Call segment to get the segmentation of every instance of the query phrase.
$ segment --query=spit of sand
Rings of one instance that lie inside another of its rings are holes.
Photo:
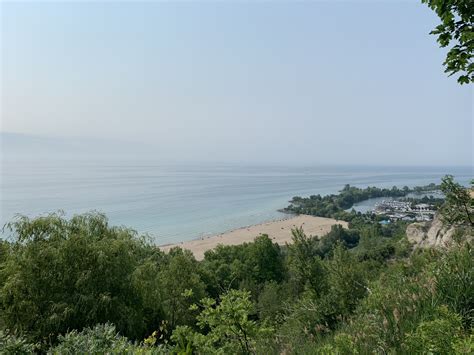
[[[261,234],[266,234],[276,243],[280,245],[284,245],[292,242],[291,228],[302,227],[305,233],[312,236],[322,236],[329,232],[333,225],[340,224],[347,229],[347,222],[334,220],[336,219],[311,216],[307,215],[298,215],[290,218],[244,227],[230,231],[221,234],[190,241],[160,246],[160,250],[168,251],[172,248],[178,246],[184,249],[188,249],[193,252],[197,260],[203,260],[205,251],[213,249],[219,244],[226,245],[236,245],[252,241]]]

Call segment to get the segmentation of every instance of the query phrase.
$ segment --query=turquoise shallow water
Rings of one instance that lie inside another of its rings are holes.
[[[441,177],[447,173],[455,175],[460,182],[466,185],[473,176],[471,168],[407,168],[343,167],[257,167],[230,165],[163,165],[148,161],[85,161],[79,162],[51,161],[47,162],[3,161],[1,168],[1,206],[0,221],[2,225],[18,213],[34,216],[63,209],[66,215],[84,212],[94,209],[106,213],[112,224],[128,226],[142,233],[148,233],[158,245],[192,239],[205,235],[210,235],[236,228],[283,217],[277,210],[286,206],[289,199],[296,195],[324,194],[335,193],[348,183],[360,187],[371,185],[382,187],[422,185],[433,182],[438,183]]]

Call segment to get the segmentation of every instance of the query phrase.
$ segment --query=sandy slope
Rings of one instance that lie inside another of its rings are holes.
[[[267,234],[277,243],[281,245],[291,242],[291,229],[297,227],[301,226],[307,235],[314,235],[321,236],[330,231],[332,225],[339,224],[347,228],[347,222],[333,220],[335,219],[310,216],[306,215],[299,215],[290,218],[241,228],[217,235],[197,240],[162,246],[160,248],[165,251],[175,246],[179,246],[192,251],[197,259],[201,261],[204,257],[204,252],[214,248],[219,244],[228,245],[235,245],[247,242],[251,242],[257,236],[261,234]]]

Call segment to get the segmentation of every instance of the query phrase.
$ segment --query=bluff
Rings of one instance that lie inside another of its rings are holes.
[[[442,223],[439,215],[436,215],[432,221],[428,222],[418,222],[408,225],[406,231],[407,239],[413,244],[415,248],[443,247],[447,247],[452,243],[456,230],[456,228],[452,226],[447,226]]]

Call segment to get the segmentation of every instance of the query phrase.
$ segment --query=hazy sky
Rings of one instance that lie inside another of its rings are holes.
[[[473,146],[473,86],[459,86],[454,78],[447,78],[441,65],[445,53],[428,33],[439,21],[433,12],[417,1],[284,2],[194,2],[178,3],[142,2],[54,2],[50,3],[2,2],[1,34],[2,88],[1,131],[64,137],[72,136],[136,142],[150,145],[157,159],[174,160],[322,164],[447,165],[471,165]]]

